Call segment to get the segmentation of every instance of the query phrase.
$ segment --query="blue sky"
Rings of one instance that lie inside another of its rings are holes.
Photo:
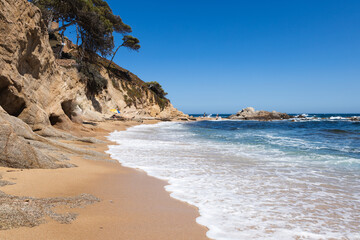
[[[169,98],[175,107],[187,113],[232,113],[250,105],[257,109],[274,110],[292,113],[319,112],[343,112],[360,113],[360,1],[354,0],[283,0],[240,0],[234,1],[230,0],[156,1],[125,1],[107,0],[116,15],[120,15],[125,23],[129,24],[133,30],[132,34],[140,39],[142,47],[138,53],[123,49],[118,52],[114,62],[132,71],[145,81],[159,81],[169,94]],[[116,36],[119,41],[122,36]]]

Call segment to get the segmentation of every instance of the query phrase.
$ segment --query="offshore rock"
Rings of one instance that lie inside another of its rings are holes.
[[[350,117],[349,120],[352,121],[360,121],[360,117]]]
[[[252,107],[248,107],[244,109],[243,109],[235,114],[230,116],[229,115],[229,119],[233,119],[250,120],[264,120],[262,121],[277,120],[288,119],[291,117],[287,114],[274,111],[270,112],[261,110],[259,111],[254,111],[256,110]]]

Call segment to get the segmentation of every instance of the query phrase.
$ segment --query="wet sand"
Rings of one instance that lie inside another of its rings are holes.
[[[171,198],[164,188],[166,182],[150,177],[143,172],[125,167],[116,162],[110,162],[111,159],[88,160],[81,156],[72,156],[70,162],[79,166],[74,168],[49,170],[45,169],[17,170],[8,172],[9,168],[0,168],[0,172],[4,180],[13,181],[17,184],[1,187],[0,190],[8,194],[19,196],[28,196],[40,198],[51,197],[65,197],[76,196],[83,193],[91,194],[99,198],[100,202],[80,208],[57,207],[55,211],[59,213],[71,212],[79,214],[75,221],[69,224],[62,224],[47,217],[46,223],[32,228],[23,227],[0,231],[0,239],[87,239],[120,239],[133,240],[142,239],[146,240],[177,239],[189,240],[206,239],[206,228],[196,223],[195,219],[199,216],[197,209],[190,205]],[[114,130],[124,130],[129,127],[140,123],[132,122],[107,122],[101,123],[88,134],[103,140],[108,133]],[[72,143],[78,146],[84,145],[102,153],[107,150],[107,145],[112,143],[108,141],[104,143]]]

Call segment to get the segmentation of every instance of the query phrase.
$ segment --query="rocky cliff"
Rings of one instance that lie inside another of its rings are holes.
[[[113,114],[109,109],[117,109],[121,111],[123,116],[130,118],[141,118],[148,117],[169,118],[184,117],[183,113],[175,109],[167,99],[161,99],[134,74],[117,66],[110,72],[102,65],[97,66],[97,71],[104,82],[101,91],[94,92],[89,89],[89,80],[86,73],[80,71],[77,63],[72,60],[59,60],[55,59],[49,40],[47,29],[41,19],[41,11],[26,0],[0,0],[0,135],[0,165],[4,166],[32,168],[66,166],[62,164],[55,164],[55,157],[38,150],[34,141],[49,144],[49,140],[42,138],[47,137],[61,138],[68,135],[58,129],[71,129],[74,123],[80,123],[91,120],[101,121]]]

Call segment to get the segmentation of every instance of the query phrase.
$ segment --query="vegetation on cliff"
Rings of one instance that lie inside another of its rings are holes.
[[[101,66],[106,68],[111,79],[114,87],[119,90],[123,89],[126,93],[124,97],[128,106],[137,105],[137,102],[142,102],[143,93],[141,89],[148,89],[155,95],[152,101],[156,103],[163,109],[167,106],[169,100],[165,98],[167,94],[158,82],[153,82],[145,83],[137,78],[132,77],[129,72],[114,64],[113,60],[116,54],[121,47],[125,47],[132,50],[138,51],[140,48],[139,40],[131,35],[126,35],[132,31],[131,27],[123,22],[120,16],[114,15],[108,4],[102,0],[28,0],[40,8],[43,20],[48,27],[49,37],[56,58],[71,59],[78,61],[78,68],[82,79],[85,83],[90,94],[98,94],[107,88],[107,80],[100,73]],[[66,29],[73,25],[76,27],[77,35],[77,40],[74,51],[70,52],[63,52],[65,41],[69,41],[64,35]],[[123,34],[122,42],[113,52],[114,46],[114,32]],[[59,26],[53,27],[52,22],[57,22]],[[113,54],[110,61],[104,58]],[[126,81],[120,83],[118,79]],[[103,58],[96,55],[98,52]]]
[[[120,16],[114,15],[108,4],[102,0],[29,0],[41,10],[43,20],[47,26],[49,35],[49,39],[56,58],[65,59],[75,59],[82,79],[85,83],[90,94],[98,94],[107,88],[107,80],[99,73],[102,67],[107,68],[108,72],[112,77],[112,82],[115,88],[120,90],[120,86],[116,78],[128,80],[132,80],[128,72],[120,70],[118,66],[112,62],[120,47],[125,47],[132,50],[138,51],[140,48],[139,39],[127,34],[133,31],[131,27],[123,22]],[[142,97],[141,91],[134,86],[128,86],[128,84],[122,84],[128,93],[125,97],[128,106],[136,105],[136,101]],[[76,45],[72,44],[64,35],[66,29],[73,25],[76,27],[77,37]],[[122,42],[114,52],[114,31],[123,35]],[[72,45],[72,53],[64,51],[64,45]],[[145,84],[141,81],[134,83],[141,87]],[[110,61],[97,55],[97,53],[103,57],[112,56]],[[54,28],[53,22],[59,23]]]
[[[86,82],[87,86],[87,88],[91,93],[96,94],[100,93],[102,90],[107,88],[108,81],[107,83],[107,81],[100,73],[97,65],[89,63],[84,62],[80,67],[80,73],[82,77],[82,79]]]
[[[158,82],[154,81],[150,82],[147,82],[146,85],[149,89],[153,91],[155,94],[161,98],[165,98],[165,96],[169,93],[166,93],[162,87]]]
[[[123,42],[119,47],[123,46],[133,50],[138,50],[140,47],[138,39],[127,34],[133,31],[131,27],[123,22],[120,16],[114,15],[110,7],[105,1],[101,0],[28,0],[41,9],[43,19],[47,25],[49,33],[56,33],[61,31],[62,40],[64,38],[64,34],[66,29],[71,26],[75,26],[77,33],[77,44],[80,49],[92,53],[98,53],[103,56],[108,56],[114,53],[112,51],[114,47],[115,47],[113,33],[116,32],[124,35]],[[55,28],[51,28],[52,22],[58,22],[59,26]],[[62,52],[62,48],[59,54],[61,56]]]
[[[119,90],[124,92],[124,100],[128,107],[136,106],[143,103],[144,89],[153,93],[153,97],[149,100],[158,105],[162,111],[168,105],[169,100],[165,97],[167,94],[159,83],[154,81],[153,82],[145,83],[128,71],[113,63],[113,59],[120,48],[125,47],[132,50],[138,51],[140,48],[139,40],[131,35],[126,35],[132,31],[131,27],[123,22],[120,16],[114,15],[108,4],[103,0],[28,0],[40,8],[43,20],[48,28],[50,42],[56,58],[65,59],[73,59],[77,61],[78,68],[82,81],[86,84],[88,93],[92,95],[99,94],[108,87],[108,82],[100,72],[102,67],[107,69],[108,74],[114,87]],[[72,44],[64,35],[66,29],[73,25],[76,27],[77,37],[76,45]],[[114,31],[123,35],[122,42],[114,51]],[[71,51],[63,51],[65,45],[73,45]],[[54,27],[52,22],[56,22],[59,24]],[[108,61],[105,57],[112,55]],[[103,57],[98,56],[97,53]]]

